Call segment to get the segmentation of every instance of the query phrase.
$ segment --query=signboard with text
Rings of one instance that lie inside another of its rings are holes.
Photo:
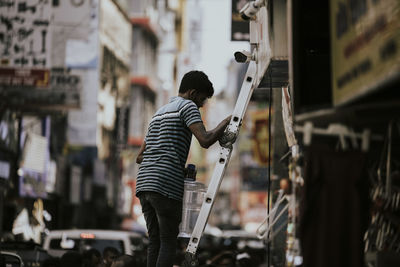
[[[0,2],[0,68],[4,68],[45,69],[50,67],[50,53],[51,31],[49,30],[51,17],[51,1],[25,1],[9,0]]]
[[[268,109],[266,105],[264,106],[254,103],[250,103],[244,119],[241,130],[239,146],[238,146],[241,169],[241,173],[240,173],[242,180],[241,190],[246,191],[266,191],[268,188],[268,176],[270,160],[269,138],[270,138],[269,130],[268,126],[269,122]]]
[[[387,82],[400,78],[400,2],[397,0],[378,0],[370,1],[364,0],[358,1],[336,0],[330,1],[331,17],[331,27],[332,67],[333,97],[334,105],[339,105],[353,100],[367,93],[380,88]]]
[[[42,109],[60,110],[75,109],[80,107],[80,94],[82,90],[82,80],[80,75],[71,74],[62,72],[52,71],[49,77],[46,78],[47,82],[50,85],[46,88],[42,88],[37,86],[27,86],[26,82],[18,85],[15,82],[13,86],[0,86],[0,95],[8,100],[8,105],[14,107],[26,109],[44,110]],[[19,76],[10,74],[10,79],[16,80]],[[26,71],[25,69],[14,70],[14,73],[18,73]],[[33,72],[37,74],[38,70],[31,70]],[[0,73],[0,82],[2,77]],[[24,80],[23,76],[20,80]]]
[[[45,87],[49,85],[49,70],[45,69],[25,69],[19,68],[21,69],[11,68],[0,68],[0,86],[15,87],[21,86],[34,87]]]

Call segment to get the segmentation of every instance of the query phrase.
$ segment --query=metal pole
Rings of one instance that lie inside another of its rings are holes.
[[[0,238],[2,237],[3,233],[3,220],[4,216],[3,218],[4,202],[4,189],[2,185],[0,185]]]

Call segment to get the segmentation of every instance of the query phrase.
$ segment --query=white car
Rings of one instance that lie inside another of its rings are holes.
[[[108,230],[86,229],[73,229],[71,230],[57,230],[51,231],[44,239],[43,247],[48,253],[50,255],[54,257],[61,257],[66,251],[74,251],[81,252],[93,248],[97,249],[101,254],[105,247],[114,247],[121,253],[131,255],[145,250],[147,246],[147,237],[138,233],[127,231]]]

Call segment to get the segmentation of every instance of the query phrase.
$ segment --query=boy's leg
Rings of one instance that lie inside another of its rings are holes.
[[[154,194],[154,199],[152,196],[152,202],[153,206],[156,210],[159,224],[160,238],[160,248],[157,263],[157,267],[172,267],[176,252],[177,242],[177,237],[179,233],[179,225],[181,221],[182,215],[182,202],[171,199],[163,196],[159,194]]]
[[[147,253],[147,267],[156,267],[157,260],[160,248],[160,235],[159,224],[156,212],[154,208],[151,203],[151,197],[152,193],[145,192],[140,195],[139,199],[142,207],[142,211],[144,215],[148,232],[149,238],[149,243]]]

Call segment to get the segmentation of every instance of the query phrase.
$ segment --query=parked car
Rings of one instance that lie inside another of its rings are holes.
[[[2,241],[0,244],[0,250],[3,254],[3,252],[14,253],[20,257],[25,266],[40,266],[48,258],[50,258],[50,256],[40,245],[35,243],[32,241]],[[13,265],[0,265],[1,266],[15,266]]]
[[[24,265],[22,260],[20,256],[14,253],[8,252],[0,251],[0,266],[13,267],[23,267]]]
[[[61,257],[66,251],[73,251],[82,252],[92,248],[97,249],[101,254],[105,247],[115,247],[120,253],[139,256],[146,252],[148,240],[146,236],[134,232],[126,231],[108,230],[86,229],[73,229],[71,230],[57,230],[51,231],[44,239],[43,247],[52,257]]]

